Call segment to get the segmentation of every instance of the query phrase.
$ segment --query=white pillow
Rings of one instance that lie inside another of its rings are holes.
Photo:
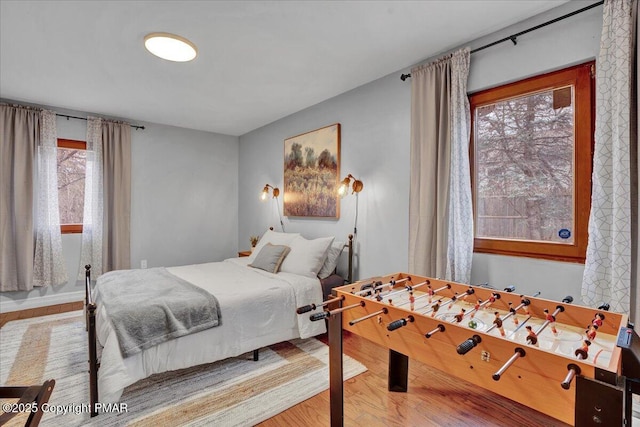
[[[327,256],[327,253],[335,237],[330,237],[308,240],[300,236],[298,236],[287,245],[292,249],[283,262],[280,271],[296,274],[313,278],[316,278]]]
[[[331,275],[335,270],[339,260],[339,258],[344,248],[345,242],[339,241],[334,241],[329,248],[326,258],[323,265],[318,274],[319,278],[323,279]]]
[[[290,242],[301,235],[298,233],[288,233],[276,232],[272,230],[267,230],[259,240],[256,246],[251,254],[248,259],[249,264],[253,262],[260,251],[267,243],[271,243],[273,245],[280,245],[289,246]]]

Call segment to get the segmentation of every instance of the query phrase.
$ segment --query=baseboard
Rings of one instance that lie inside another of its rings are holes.
[[[76,291],[74,292],[64,292],[59,294],[47,295],[40,297],[34,297],[18,301],[4,300],[0,302],[0,313],[5,313],[15,311],[30,309],[55,305],[84,300],[86,294],[82,291]]]

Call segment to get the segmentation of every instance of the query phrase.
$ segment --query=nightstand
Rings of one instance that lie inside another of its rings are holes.
[[[251,255],[251,251],[242,251],[238,252],[238,257],[247,257]]]

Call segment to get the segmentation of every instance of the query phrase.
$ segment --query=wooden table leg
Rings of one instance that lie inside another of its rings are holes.
[[[390,349],[389,352],[388,386],[388,391],[402,392],[406,392],[408,388],[408,364],[409,360],[408,356]]]
[[[343,350],[342,327],[342,314],[338,313],[329,317],[328,322],[329,353],[330,387],[330,405],[331,427],[340,427],[344,425],[344,413],[343,406],[344,402],[343,391]]]

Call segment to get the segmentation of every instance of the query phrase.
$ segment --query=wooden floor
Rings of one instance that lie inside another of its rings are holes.
[[[76,301],[78,302],[73,302],[51,306],[15,311],[4,313],[0,313],[0,328],[10,321],[35,317],[72,311],[83,309],[84,305],[82,301]]]
[[[409,361],[409,389],[407,393],[387,392],[387,373],[388,350],[346,331],[344,337],[344,353],[361,362],[368,368],[367,372],[345,382],[344,387],[344,425],[373,427],[382,426],[417,426],[514,427],[567,426],[562,422],[520,404],[429,367],[415,360]],[[289,426],[330,426],[329,392],[326,391],[291,408],[260,424],[261,427]]]
[[[382,426],[418,426],[513,427],[567,426],[565,424],[527,407],[458,379],[413,360],[409,361],[409,389],[407,393],[387,392],[387,372],[388,350],[346,331],[344,337],[344,353],[363,363],[368,371],[344,383],[344,425],[373,427]],[[330,411],[329,392],[325,391],[260,424],[261,427],[298,426],[330,426]],[[0,314],[0,328],[8,321],[82,309],[82,301],[60,305]],[[326,343],[326,335],[320,339]]]

